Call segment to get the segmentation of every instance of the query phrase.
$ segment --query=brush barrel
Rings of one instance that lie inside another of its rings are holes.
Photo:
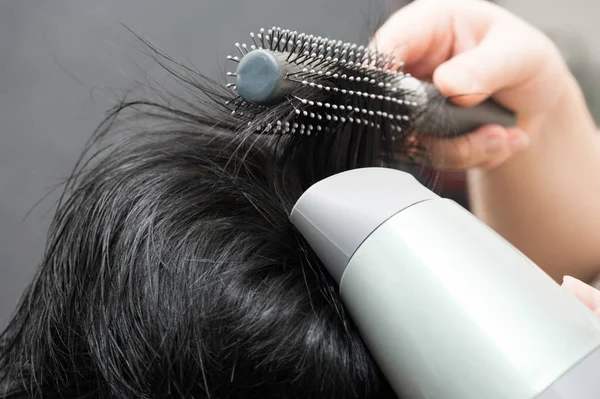
[[[470,108],[459,107],[443,97],[433,84],[420,81],[408,75],[398,74],[389,87],[380,86],[384,95],[404,101],[409,100],[417,103],[418,107],[415,113],[414,130],[430,136],[441,137],[449,137],[462,135],[472,132],[483,125],[496,124],[506,127],[514,126],[516,122],[515,114],[490,99],[477,106]],[[305,56],[299,56],[284,52],[279,52],[262,49],[257,49],[246,54],[240,61],[236,70],[236,90],[243,99],[258,106],[272,106],[282,102],[303,87],[303,83],[291,78],[304,70],[311,70],[315,61]],[[365,112],[382,110],[369,108],[363,101],[370,95],[368,86],[360,91],[349,94],[345,97],[336,97],[330,101],[333,106],[352,106]],[[362,74],[363,81],[373,79],[374,71],[354,65],[347,73],[360,79]],[[333,93],[336,89],[333,81],[318,79],[319,90],[325,88]],[[330,65],[326,65],[325,72],[334,68]],[[324,98],[321,91],[320,99],[328,103]],[[360,117],[360,112],[354,115]],[[289,60],[293,56],[293,62]]]

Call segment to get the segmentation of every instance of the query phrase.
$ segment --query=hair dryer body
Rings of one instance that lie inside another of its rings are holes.
[[[315,184],[300,198],[291,215],[291,219],[340,285],[341,298],[374,358],[396,392],[402,399],[590,399],[600,397],[600,321],[588,310],[520,252],[474,216],[452,201],[438,197],[405,172],[381,168],[365,168],[342,173]]]

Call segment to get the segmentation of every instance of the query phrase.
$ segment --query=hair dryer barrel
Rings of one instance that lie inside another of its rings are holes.
[[[341,173],[315,184],[301,197],[291,213],[291,219],[340,285],[340,295],[374,358],[399,397],[410,399],[591,399],[600,396],[600,322],[581,304],[515,248],[471,214],[450,200],[440,198],[402,171],[380,168],[364,168]]]

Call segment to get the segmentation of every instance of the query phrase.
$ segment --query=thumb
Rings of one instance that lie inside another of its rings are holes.
[[[487,98],[507,88],[518,86],[524,78],[524,72],[520,67],[520,62],[526,55],[519,54],[519,46],[512,34],[507,34],[505,30],[498,32],[497,28],[491,28],[485,38],[475,47],[457,55],[439,66],[434,72],[433,77],[434,83],[445,96],[451,98],[456,103],[463,106],[475,106]],[[510,103],[503,105],[511,107]]]

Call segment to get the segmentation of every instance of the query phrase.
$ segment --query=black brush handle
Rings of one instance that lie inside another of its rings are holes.
[[[472,132],[485,125],[493,124],[505,127],[510,127],[515,126],[517,122],[515,113],[507,109],[492,99],[489,99],[478,105],[473,107],[462,107],[453,103],[442,95],[432,84],[425,83],[428,101],[424,111],[417,119],[415,130],[421,133],[437,137],[449,137],[465,135]]]
[[[516,115],[502,106],[492,99],[489,99],[484,102],[474,107],[467,108],[458,106],[446,100],[445,107],[451,119],[449,128],[458,134],[462,135],[473,131],[484,125],[493,124],[505,127],[511,127],[516,125]]]

